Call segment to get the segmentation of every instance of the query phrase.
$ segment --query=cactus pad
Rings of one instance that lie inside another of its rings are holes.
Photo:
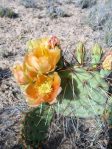
[[[50,107],[46,106],[48,105],[44,105],[42,106],[41,106],[32,110],[25,115],[24,124],[23,122],[22,136],[24,141],[27,146],[29,145],[33,147],[38,147],[39,143],[44,140],[46,139],[47,135],[48,128],[50,124],[53,114],[53,112]]]
[[[95,116],[102,115],[105,109],[106,105],[106,101],[108,97],[108,87],[109,89],[107,82],[100,76],[100,72],[96,71],[88,71],[83,68],[76,68],[78,67],[74,68],[74,72],[69,75],[71,76],[68,76],[72,78],[72,81],[68,80],[67,83],[65,80],[63,83],[63,92],[61,96],[59,98],[59,103],[56,107],[56,111],[59,113],[63,113],[66,116],[76,116],[84,118],[85,117],[91,117]]]

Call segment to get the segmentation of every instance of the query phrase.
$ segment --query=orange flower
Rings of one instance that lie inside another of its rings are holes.
[[[110,52],[105,55],[107,56],[105,56],[103,61],[102,66],[104,70],[112,70],[112,51],[110,51]]]
[[[60,85],[61,81],[60,77],[59,77],[58,73],[51,71],[54,71],[58,62],[60,58],[61,51],[58,46],[59,45],[59,41],[56,37],[53,37],[49,38],[43,38],[38,40],[34,40],[30,41],[29,45],[29,49],[32,51],[28,51],[24,58],[23,64],[18,64],[13,67],[13,73],[15,77],[17,82],[21,85],[25,85],[20,88],[24,91],[27,98],[28,103],[33,107],[33,106],[37,106],[44,102],[47,103],[51,104],[55,102],[56,100],[56,98],[59,93],[61,89]],[[49,74],[49,72],[52,72],[52,74]]]
[[[24,63],[25,64],[27,69],[29,70],[43,74],[50,72],[54,70],[55,70],[56,66],[56,65],[58,62],[60,58],[61,51],[57,45],[59,45],[59,41],[56,37],[52,37],[50,38],[44,38],[36,40],[33,40],[29,42],[28,47],[31,51],[25,56]]]
[[[14,65],[12,71],[17,82],[18,83],[21,85],[22,85],[26,84],[28,80],[27,79],[24,74],[23,67],[23,65],[18,63],[19,64]]]
[[[56,98],[59,93],[61,89],[60,85],[61,81],[60,77],[59,77],[58,73],[55,72],[51,75],[39,75],[38,74],[37,79],[36,81],[31,83],[32,84],[29,84],[25,91],[26,97],[27,95],[27,100],[30,106],[34,107],[40,105],[40,104],[45,102],[46,103],[52,104],[52,103],[56,102]]]

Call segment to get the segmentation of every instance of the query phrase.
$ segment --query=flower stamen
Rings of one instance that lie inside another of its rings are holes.
[[[41,84],[38,88],[39,94],[47,94],[51,92],[51,90],[52,92],[51,83],[46,81],[45,83]]]

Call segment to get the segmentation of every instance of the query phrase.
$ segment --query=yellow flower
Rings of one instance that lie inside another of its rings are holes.
[[[53,37],[47,37],[33,40],[30,40],[27,44],[29,50],[34,50],[34,49],[38,50],[36,49],[41,50],[42,48],[42,52],[44,48],[46,50],[47,49],[51,49],[55,48],[55,47],[60,45],[60,41],[59,40],[56,36],[51,36]]]
[[[23,69],[23,65],[18,63],[19,64],[15,64],[13,67],[12,71],[17,82],[18,83],[21,85],[23,85],[27,83],[28,81],[29,80],[25,77]]]
[[[104,70],[112,70],[112,51],[108,53],[107,52],[106,56],[105,56],[103,61],[102,66]]]
[[[61,89],[60,85],[61,81],[60,77],[59,77],[58,73],[55,72],[51,75],[38,75],[36,81],[31,83],[32,84],[29,84],[25,91],[25,93],[27,97],[27,102],[28,102],[30,106],[34,107],[40,105],[40,104],[45,102],[46,103],[52,104],[52,103],[56,102],[56,98],[59,93]]]
[[[56,65],[58,62],[60,58],[61,52],[60,48],[56,45],[59,45],[59,41],[56,37],[53,37],[49,38],[44,38],[36,40],[34,40],[30,41],[30,42],[28,47],[31,51],[26,54],[24,61],[25,68],[32,71],[43,74],[45,74],[54,70],[55,70],[56,66]]]

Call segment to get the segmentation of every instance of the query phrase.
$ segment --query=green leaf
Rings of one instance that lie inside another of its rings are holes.
[[[99,44],[96,43],[93,48],[92,51],[92,63],[93,67],[96,67],[98,63],[99,65],[101,58],[103,52],[102,49]]]
[[[34,147],[38,147],[38,145],[39,143],[47,138],[47,134],[48,130],[49,127],[53,116],[53,112],[50,106],[44,104],[32,110],[26,114],[23,125],[22,134],[23,138],[25,141],[26,145],[30,145]]]
[[[76,47],[76,58],[78,62],[78,63],[82,65],[84,63],[85,49],[85,48],[82,42],[79,42]]]

